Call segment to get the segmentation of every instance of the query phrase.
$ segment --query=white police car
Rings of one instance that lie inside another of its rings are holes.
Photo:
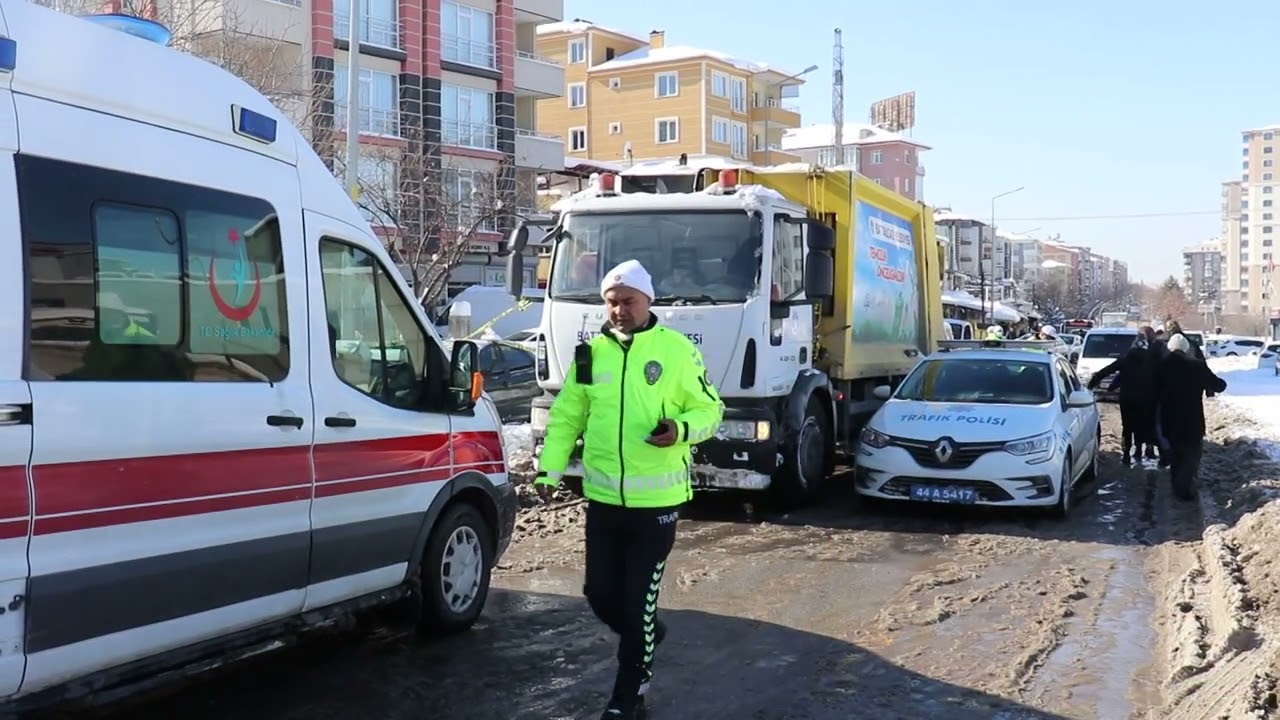
[[[960,504],[1012,506],[1052,506],[1061,518],[1070,514],[1073,489],[1082,481],[1096,477],[1101,433],[1099,412],[1092,394],[1081,384],[1068,361],[1052,351],[1051,343],[1030,341],[942,341],[942,349],[923,360],[893,392],[886,386],[876,387],[875,396],[886,401],[862,430],[855,465],[855,489],[859,494],[874,498]]]

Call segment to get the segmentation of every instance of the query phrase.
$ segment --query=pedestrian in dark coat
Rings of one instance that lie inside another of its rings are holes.
[[[1150,327],[1143,327],[1131,349],[1091,377],[1087,387],[1094,391],[1109,375],[1118,374],[1122,440],[1123,462],[1128,465],[1142,457],[1144,444],[1154,456],[1155,432],[1155,416],[1152,392],[1152,357],[1147,343],[1154,335]]]
[[[1228,385],[1208,367],[1207,363],[1195,357],[1192,343],[1181,333],[1169,336],[1168,345],[1169,354],[1160,361],[1155,373],[1154,394],[1158,404],[1160,430],[1167,444],[1166,451],[1161,456],[1168,461],[1174,493],[1179,499],[1190,500],[1196,497],[1195,486],[1201,460],[1203,439],[1206,433],[1203,400],[1206,394],[1224,392]]]

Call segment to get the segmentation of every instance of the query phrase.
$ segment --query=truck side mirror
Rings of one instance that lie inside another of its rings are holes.
[[[826,300],[834,296],[834,258],[835,238],[833,229],[821,223],[810,221],[807,225],[808,252],[806,253],[804,265],[804,285],[806,297],[813,299]]]
[[[507,261],[507,270],[505,282],[505,290],[518,300],[521,296],[523,291],[523,260],[522,253],[528,242],[529,236],[529,230],[526,222],[522,221],[509,234],[507,245],[508,254]]]

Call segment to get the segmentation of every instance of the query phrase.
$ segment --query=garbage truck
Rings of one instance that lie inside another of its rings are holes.
[[[695,488],[767,491],[791,506],[812,503],[843,454],[854,451],[861,427],[882,402],[872,394],[877,385],[895,386],[942,339],[944,324],[941,297],[943,254],[937,242],[931,208],[881,186],[851,170],[804,166],[694,168],[681,164],[665,180],[648,169],[642,184],[606,172],[594,177],[590,187],[559,202],[546,240],[552,247],[536,351],[538,382],[545,393],[532,404],[531,425],[535,455],[541,451],[549,409],[569,370],[576,347],[602,332],[607,316],[599,293],[601,275],[623,260],[638,259],[653,275],[656,295],[652,308],[660,323],[684,333],[698,348],[725,405],[723,424],[713,438],[694,447],[691,474]],[[521,224],[508,239],[508,291],[520,298],[529,227]],[[566,477],[581,478],[580,440]]]

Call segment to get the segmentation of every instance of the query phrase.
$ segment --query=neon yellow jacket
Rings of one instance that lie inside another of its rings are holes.
[[[614,505],[643,508],[661,508],[679,505],[692,498],[689,470],[691,446],[714,436],[723,419],[723,405],[706,372],[701,353],[684,334],[656,325],[653,317],[647,327],[634,334],[628,350],[606,329],[591,341],[591,384],[579,384],[576,363],[571,364],[563,388],[551,407],[540,459],[538,483],[558,485],[579,435],[583,438],[583,491],[587,499]],[[677,428],[677,443],[664,449],[650,445],[645,441],[662,419],[674,420]]]

